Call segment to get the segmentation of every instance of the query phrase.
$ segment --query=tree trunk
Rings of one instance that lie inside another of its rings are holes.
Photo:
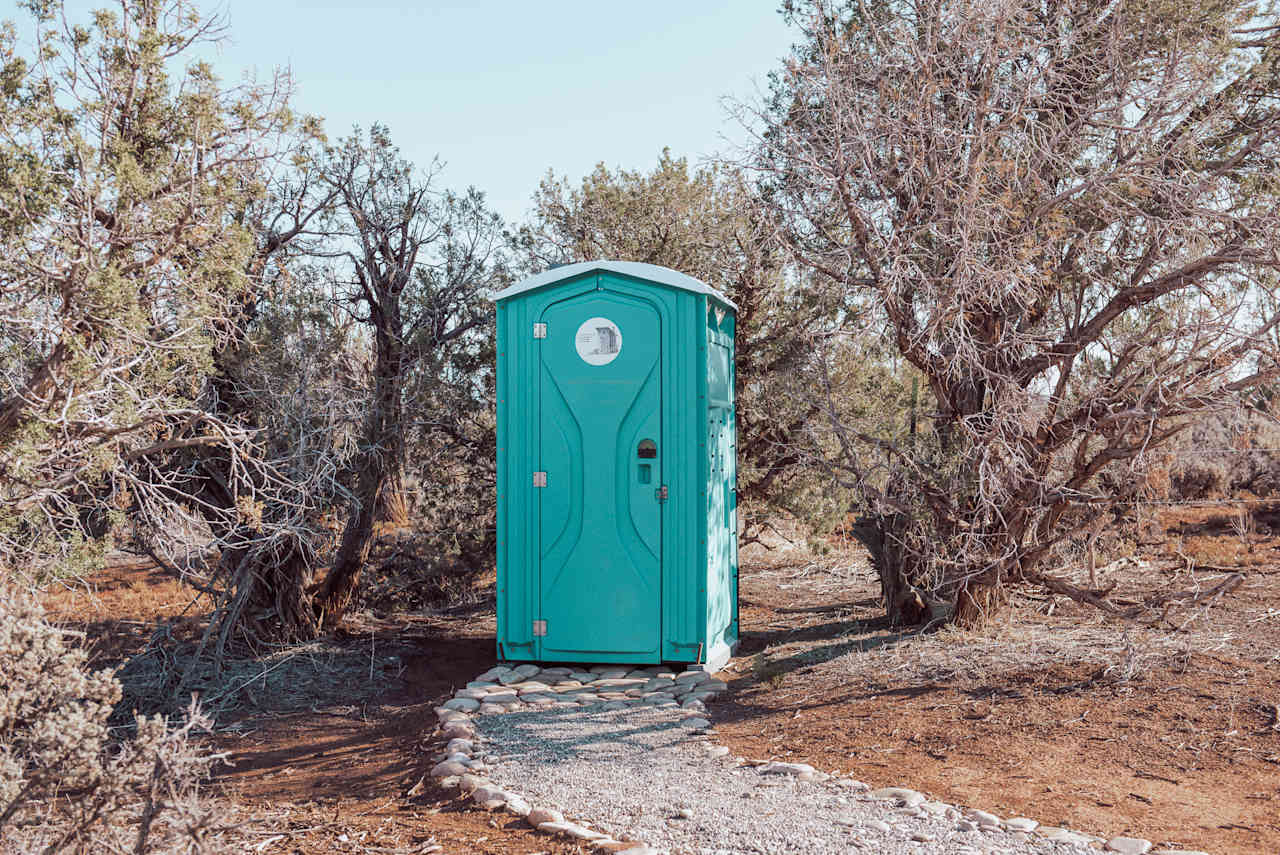
[[[330,628],[340,621],[350,604],[359,583],[361,573],[372,546],[377,501],[384,475],[376,451],[361,473],[356,498],[357,506],[346,524],[334,562],[315,595],[314,604],[320,626]]]
[[[955,610],[953,621],[958,625],[970,628],[980,627],[1007,603],[1006,589],[999,583],[999,573],[990,571],[977,577],[967,580],[959,589],[955,597]]]
[[[376,521],[384,522],[396,528],[408,526],[410,518],[410,511],[408,495],[405,485],[402,461],[404,455],[397,449],[392,459],[387,460],[388,470],[385,477],[385,482],[377,503],[375,517]]]
[[[340,621],[352,600],[371,549],[380,506],[393,474],[402,470],[402,419],[401,392],[403,360],[399,307],[394,294],[388,294],[382,303],[381,322],[375,333],[375,373],[373,401],[366,425],[365,446],[355,496],[355,507],[346,524],[333,565],[316,592],[315,606],[321,627],[331,627]]]
[[[911,563],[909,550],[903,549],[903,538],[910,520],[902,513],[859,518],[850,531],[867,549],[880,581],[883,599],[889,621],[896,626],[912,626],[926,623],[934,618],[923,588],[918,586],[920,569]]]

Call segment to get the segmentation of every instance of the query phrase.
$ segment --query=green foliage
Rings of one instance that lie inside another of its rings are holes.
[[[90,26],[63,27],[60,2],[28,3],[38,28],[32,57],[19,56],[11,25],[0,31],[0,374],[0,503],[0,565],[42,573],[94,536],[84,519],[124,507],[156,486],[145,468],[122,465],[145,458],[151,446],[199,436],[201,397],[224,326],[220,322],[247,290],[246,262],[254,250],[254,237],[236,216],[263,193],[261,174],[277,139],[291,125],[282,82],[223,89],[204,65],[181,66],[192,45],[218,34],[187,0],[126,0],[116,13],[98,13]]]
[[[814,343],[838,323],[841,305],[807,286],[772,238],[772,226],[745,177],[734,168],[716,165],[695,169],[665,149],[651,172],[611,170],[601,164],[576,187],[549,174],[535,195],[532,221],[517,232],[516,241],[528,273],[552,264],[605,258],[658,264],[686,273],[727,294],[739,308],[737,332],[739,502],[751,529],[776,512],[788,513],[821,530],[828,530],[843,513],[847,499],[809,464],[814,455],[810,422],[822,418],[814,388]]]

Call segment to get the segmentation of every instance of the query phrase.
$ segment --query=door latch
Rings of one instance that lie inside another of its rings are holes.
[[[658,502],[665,502],[668,497],[668,488],[665,484],[655,489],[655,495]]]
[[[547,473],[544,471],[537,471],[533,473],[533,486],[537,488],[545,488],[547,485]]]
[[[538,339],[545,339],[547,336],[547,324],[543,322],[538,322],[533,324],[533,338]]]
[[[547,634],[547,621],[543,619],[536,619],[532,621],[532,635],[535,637],[545,637]]]

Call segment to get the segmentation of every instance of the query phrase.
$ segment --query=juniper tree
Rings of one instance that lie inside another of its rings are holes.
[[[864,498],[862,531],[880,573],[891,616],[903,622],[953,618],[973,622],[998,604],[1005,584],[1024,579],[1106,606],[1104,592],[1076,589],[1045,568],[1056,546],[1126,494],[1105,489],[1101,475],[1120,485],[1195,412],[1239,405],[1277,374],[1275,291],[1280,262],[1280,25],[1273,6],[1229,0],[1045,3],[1014,0],[888,0],[834,4],[821,0],[794,0],[783,7],[801,35],[764,105],[756,166],[792,255],[925,378],[932,411],[930,428],[913,438],[879,433],[835,416],[822,429],[842,450],[827,463]],[[888,458],[893,477],[869,479],[867,461]]]
[[[198,499],[180,473],[150,463],[180,448],[249,446],[254,435],[206,407],[204,380],[244,289],[255,240],[237,216],[263,193],[262,172],[295,120],[287,108],[288,79],[278,75],[265,83],[224,87],[206,63],[191,59],[193,46],[221,37],[220,21],[200,15],[187,0],[121,0],[115,11],[97,11],[88,25],[69,23],[57,1],[25,3],[34,27],[34,47],[24,55],[11,23],[0,34],[0,422],[0,563],[29,570],[50,567],[77,553],[92,556],[106,541],[98,539],[141,503],[161,503],[189,515]],[[248,456],[231,451],[230,482],[247,486],[225,510],[232,520],[251,509],[255,487],[273,480]]]
[[[726,293],[738,305],[736,343],[738,443],[738,495],[750,536],[778,512],[793,515],[819,528],[829,527],[846,502],[830,493],[809,463],[805,425],[822,413],[818,400],[786,393],[810,369],[815,337],[827,331],[839,308],[828,293],[814,293],[796,274],[776,238],[771,216],[758,202],[745,176],[735,168],[719,165],[692,169],[665,149],[652,171],[611,170],[601,164],[576,187],[549,174],[535,195],[531,221],[516,234],[529,273],[553,264],[606,258],[659,264],[693,276]]]

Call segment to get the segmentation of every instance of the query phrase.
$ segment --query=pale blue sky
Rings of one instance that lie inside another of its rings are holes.
[[[200,7],[223,10],[229,18],[230,37],[215,62],[224,79],[236,80],[248,70],[265,76],[275,66],[290,66],[297,86],[297,108],[323,116],[331,138],[347,133],[353,124],[385,123],[407,158],[425,166],[437,153],[446,164],[442,183],[455,188],[474,183],[508,221],[523,217],[538,182],[549,168],[576,181],[601,160],[611,166],[649,169],[665,145],[696,162],[745,142],[746,135],[723,108],[724,96],[750,99],[786,52],[792,38],[772,0],[649,0],[645,2],[572,2],[565,0],[450,2],[277,2],[273,0],[220,0]],[[0,17],[15,19],[24,36],[30,28],[12,0],[0,0]],[[112,4],[109,0],[67,0],[71,16]]]

